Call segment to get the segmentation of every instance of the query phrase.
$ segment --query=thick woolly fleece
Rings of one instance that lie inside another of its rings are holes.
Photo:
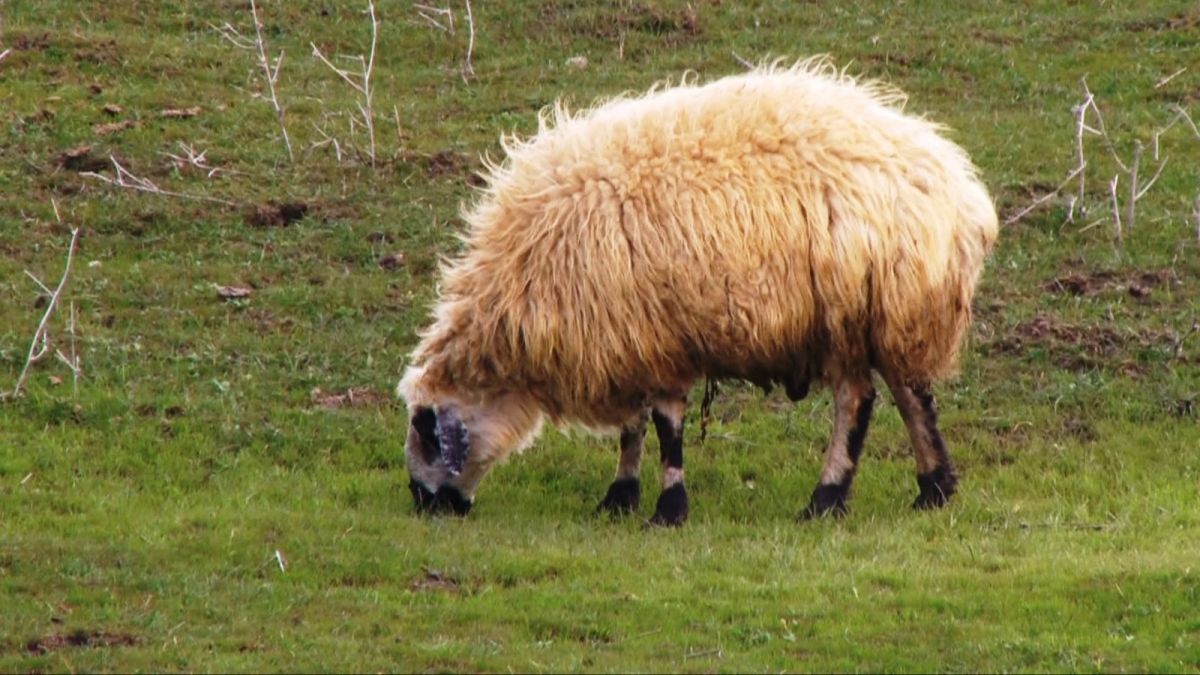
[[[505,140],[506,160],[490,167],[482,197],[466,213],[465,253],[444,268],[433,323],[423,334],[399,391],[412,409],[422,405],[459,405],[473,434],[486,437],[490,459],[498,459],[532,435],[545,415],[553,422],[614,429],[645,409],[648,399],[684,391],[701,376],[742,378],[764,384],[836,379],[846,372],[888,371],[899,381],[926,384],[954,371],[980,269],[999,229],[993,204],[964,150],[944,138],[938,125],[902,112],[903,94],[878,83],[856,81],[819,59],[788,67],[770,66],[702,85],[688,82],[614,100],[574,115],[557,106],[542,116],[539,132],[528,141]]]

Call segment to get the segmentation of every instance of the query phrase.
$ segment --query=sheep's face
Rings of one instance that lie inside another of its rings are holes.
[[[466,514],[472,507],[476,488],[495,463],[531,441],[541,424],[541,414],[514,397],[503,397],[496,400],[472,405],[459,402],[448,402],[428,406],[418,405],[412,408],[406,447],[406,459],[410,477],[410,488],[418,512]]]

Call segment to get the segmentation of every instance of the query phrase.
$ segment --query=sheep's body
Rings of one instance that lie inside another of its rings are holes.
[[[818,62],[785,69],[767,68],[702,86],[684,85],[610,102],[574,117],[558,110],[533,139],[507,145],[507,160],[492,169],[484,195],[467,214],[466,253],[445,269],[435,321],[423,336],[401,390],[411,405],[483,405],[504,399],[520,411],[505,438],[512,442],[543,414],[556,422],[611,428],[624,425],[656,400],[676,397],[702,376],[743,378],[763,384],[778,381],[796,388],[814,378],[834,383],[876,369],[898,384],[923,387],[954,369],[978,274],[998,231],[994,207],[963,150],[941,137],[937,125],[904,114],[895,107],[901,95],[878,86],[858,84]]]

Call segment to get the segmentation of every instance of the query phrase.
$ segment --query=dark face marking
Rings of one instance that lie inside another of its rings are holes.
[[[683,483],[676,483],[663,491],[657,502],[655,512],[649,521],[650,525],[658,526],[675,527],[682,525],[687,520],[689,509],[687,493]]]
[[[411,424],[418,434],[420,441],[420,454],[426,464],[432,464],[440,457],[441,452],[436,430],[437,424],[436,414],[432,407],[419,407],[413,417]]]
[[[606,495],[596,509],[597,513],[607,513],[613,516],[631,513],[637,510],[640,505],[640,481],[636,478],[621,478],[614,481],[609,487]]]
[[[448,407],[437,410],[436,419],[437,437],[441,451],[441,455],[445,460],[451,474],[458,475],[464,467],[469,455],[469,434],[453,407]]]

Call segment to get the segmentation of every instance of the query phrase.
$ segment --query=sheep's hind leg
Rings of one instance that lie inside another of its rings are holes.
[[[956,491],[957,479],[944,441],[937,427],[938,416],[933,395],[927,386],[910,387],[890,378],[886,378],[908,430],[913,447],[918,471],[917,480],[920,492],[913,504],[913,508],[920,509],[938,508],[945,505]]]
[[[620,456],[616,476],[606,495],[596,509],[598,513],[605,512],[614,515],[630,513],[636,511],[640,504],[640,486],[639,475],[648,420],[648,412],[644,411],[635,418],[624,425],[620,435]]]
[[[655,512],[649,521],[651,525],[668,526],[680,526],[687,520],[689,509],[688,498],[684,482],[683,457],[683,419],[687,400],[682,398],[674,400],[656,403],[653,408],[652,417],[661,448],[663,490],[657,502]]]
[[[847,512],[846,502],[866,435],[876,394],[869,375],[841,379],[835,386],[835,416],[833,434],[826,453],[820,481],[812,494],[809,504],[801,514],[802,520],[827,515],[842,516]]]

